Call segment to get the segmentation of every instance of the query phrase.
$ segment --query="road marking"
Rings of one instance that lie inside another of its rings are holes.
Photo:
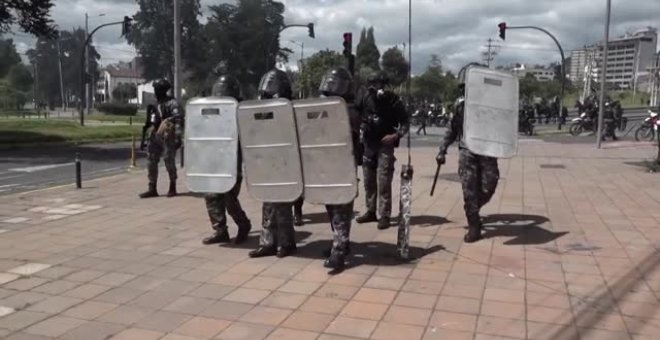
[[[21,185],[19,184],[10,184],[6,185],[0,185],[0,189],[5,188],[9,188]]]
[[[0,176],[0,180],[4,180],[20,177],[26,176],[22,174],[18,175],[12,174],[14,175],[8,176]]]
[[[71,162],[67,163],[56,164],[37,166],[21,168],[16,168],[8,169],[8,171],[19,172],[24,172],[29,173],[41,171],[55,168],[69,166],[75,164],[75,162]]]

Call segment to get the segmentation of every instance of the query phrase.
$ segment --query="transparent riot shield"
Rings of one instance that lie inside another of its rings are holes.
[[[249,193],[256,199],[265,202],[292,202],[301,196],[303,192],[303,181],[297,132],[293,107],[290,101],[285,99],[247,101],[240,103],[238,110],[238,122],[245,179]]]
[[[238,135],[236,115],[238,103],[235,99],[226,97],[193,98],[186,106],[185,136],[186,156],[185,177],[187,186],[192,192],[207,193],[226,193],[236,184],[238,167]]]
[[[467,148],[475,154],[500,158],[507,158],[512,157],[517,153],[518,145],[519,89],[517,77],[510,73],[490,69],[482,67],[470,67],[467,71],[465,89],[464,138]]]
[[[304,184],[304,200],[313,204],[344,204],[353,201],[357,195],[357,178],[355,160],[353,153],[352,136],[349,115],[347,105],[341,97],[331,97],[293,101],[300,146]]]

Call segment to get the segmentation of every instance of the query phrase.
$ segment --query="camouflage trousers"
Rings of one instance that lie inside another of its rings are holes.
[[[496,158],[477,155],[462,147],[459,152],[459,168],[458,172],[461,179],[464,202],[464,208],[469,226],[479,226],[481,222],[479,214],[480,209],[489,202],[495,192],[499,178],[499,172],[497,160]]]
[[[238,198],[241,188],[242,178],[238,177],[236,185],[228,192],[223,194],[209,194],[205,196],[205,202],[210,221],[214,230],[218,232],[226,232],[228,228],[226,214],[228,213],[232,218],[239,229],[250,229],[251,223],[245,212],[242,208]]]
[[[295,245],[295,233],[293,223],[292,203],[263,203],[262,208],[262,231],[259,242],[259,245],[263,247],[289,247]]]
[[[603,120],[604,124],[604,133],[602,136],[603,141],[604,139],[609,137],[613,139],[616,138],[615,131],[616,127],[614,119],[605,119]]]
[[[392,205],[392,184],[394,169],[394,164],[396,160],[393,147],[383,146],[378,150],[369,150],[370,148],[365,145],[365,151],[363,159],[363,172],[365,192],[366,207],[369,212],[376,213],[378,205],[378,217],[390,217]]]
[[[164,141],[152,133],[149,144],[148,149],[147,167],[149,184],[155,186],[158,178],[158,169],[160,160],[162,156],[167,172],[168,172],[170,181],[176,181],[177,177],[177,171],[175,162],[176,148],[174,142],[169,140]]]
[[[328,214],[333,232],[332,253],[338,253],[346,255],[350,240],[350,236],[351,224],[353,216],[353,202],[339,205],[326,205],[326,210]]]

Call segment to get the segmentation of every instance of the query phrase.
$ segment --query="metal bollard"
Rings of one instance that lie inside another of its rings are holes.
[[[129,117],[129,126],[132,126],[132,117]]]
[[[76,181],[76,185],[77,189],[80,189],[82,187],[81,170],[81,164],[80,155],[77,151],[75,158],[75,163]]]
[[[131,155],[131,163],[130,167],[133,168],[137,167],[136,162],[136,142],[135,137],[136,136],[132,135]]]
[[[184,147],[182,144],[180,154],[180,167],[183,168],[184,166]]]

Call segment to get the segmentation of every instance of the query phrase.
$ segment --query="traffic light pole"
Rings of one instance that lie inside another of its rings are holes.
[[[561,81],[560,104],[558,110],[558,117],[561,117],[561,114],[564,103],[563,104],[565,92],[566,72],[566,68],[565,55],[562,47],[556,37],[548,31],[542,28],[534,26],[508,26],[508,25],[504,27],[508,30],[509,29],[532,29],[540,31],[544,33],[550,37],[554,41],[558,48],[561,55],[562,60],[561,71]]]
[[[104,24],[97,27],[88,35],[83,46],[80,61],[80,78],[79,111],[80,125],[84,127],[84,110],[86,103],[83,103],[83,98],[88,99],[85,98],[86,78],[87,73],[85,69],[85,52],[90,41],[94,33],[100,29],[107,26],[116,25],[120,25],[124,23],[124,21],[118,21]]]
[[[315,36],[314,29],[314,25],[313,23],[310,23],[306,24],[292,24],[286,25],[280,28],[277,35],[274,39],[279,39],[280,34],[285,30],[292,27],[304,27],[308,28],[309,32],[309,37],[313,38],[314,40]],[[272,41],[269,41],[268,46],[268,47],[265,52],[266,52],[266,67],[267,71],[268,71],[270,60],[270,55],[269,55],[272,44]]]

